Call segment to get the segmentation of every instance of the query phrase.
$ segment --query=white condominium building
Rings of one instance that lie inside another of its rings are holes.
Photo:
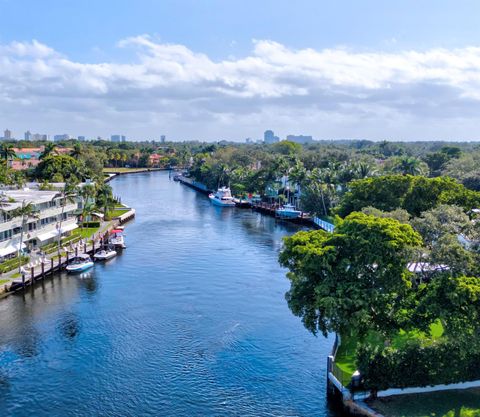
[[[60,192],[54,191],[33,190],[28,188],[19,190],[8,190],[2,191],[0,196],[2,201],[0,209],[0,260],[15,254],[19,248],[22,226],[22,216],[13,217],[14,210],[25,204],[31,203],[35,213],[28,218],[24,232],[22,248],[34,249],[56,240],[59,234],[65,235],[78,227],[75,213],[79,204],[75,202],[64,201]]]

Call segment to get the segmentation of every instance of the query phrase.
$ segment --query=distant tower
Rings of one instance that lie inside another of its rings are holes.
[[[10,140],[12,137],[12,132],[8,129],[7,128],[4,132],[4,139],[6,140]]]
[[[161,135],[160,140],[161,138],[161,143],[165,143],[166,141],[166,136],[165,135]]]
[[[269,144],[271,144],[279,141],[279,137],[275,136],[273,131],[271,130],[266,130],[264,133],[264,143]]]
[[[28,141],[30,141],[32,138],[32,134],[28,129],[24,134],[24,139]]]

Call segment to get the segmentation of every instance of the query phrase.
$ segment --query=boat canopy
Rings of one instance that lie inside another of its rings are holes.
[[[112,229],[110,233],[112,234],[121,233],[124,231],[121,229],[113,229],[113,231]]]

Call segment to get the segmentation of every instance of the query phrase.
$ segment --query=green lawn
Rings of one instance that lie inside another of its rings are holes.
[[[103,168],[103,173],[108,173],[106,174],[113,173],[126,173],[143,172],[148,170],[150,168],[130,168],[120,167],[118,168]]]
[[[109,212],[108,211],[107,219],[110,219],[118,217],[124,214],[131,209],[124,207],[116,207],[115,209]]]
[[[480,389],[470,389],[468,390],[454,390],[423,394],[416,394],[390,397],[378,399],[369,403],[372,408],[389,417],[480,417]]]
[[[99,228],[94,227],[92,228],[89,227],[83,228],[80,227],[73,232],[71,236],[80,237],[86,239],[90,238],[92,235],[98,232]]]
[[[356,351],[358,340],[353,337],[342,337],[341,342],[336,357],[335,363],[341,370],[351,376],[356,371]],[[432,325],[430,331],[430,335],[427,335],[419,331],[408,331],[410,332],[401,331],[391,342],[392,346],[396,348],[402,348],[409,340],[418,339],[422,339],[426,341],[430,339],[433,340],[440,338],[443,333],[442,323],[438,322]],[[374,345],[383,345],[384,341],[382,337],[377,334],[371,334],[367,339],[368,343]]]
[[[0,279],[0,285],[2,285],[8,282],[10,280],[6,279]]]

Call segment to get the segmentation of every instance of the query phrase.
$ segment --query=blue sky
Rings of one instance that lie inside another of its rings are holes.
[[[43,1],[0,0],[0,127],[10,127],[19,137],[26,128],[34,131],[108,136],[116,131],[138,138],[155,138],[164,133],[175,139],[189,138],[242,140],[246,137],[260,137],[265,128],[273,128],[281,137],[291,133],[313,134],[316,138],[429,139],[480,139],[479,107],[480,81],[478,62],[480,1],[415,0],[314,1],[188,0],[167,1],[151,0]]]

